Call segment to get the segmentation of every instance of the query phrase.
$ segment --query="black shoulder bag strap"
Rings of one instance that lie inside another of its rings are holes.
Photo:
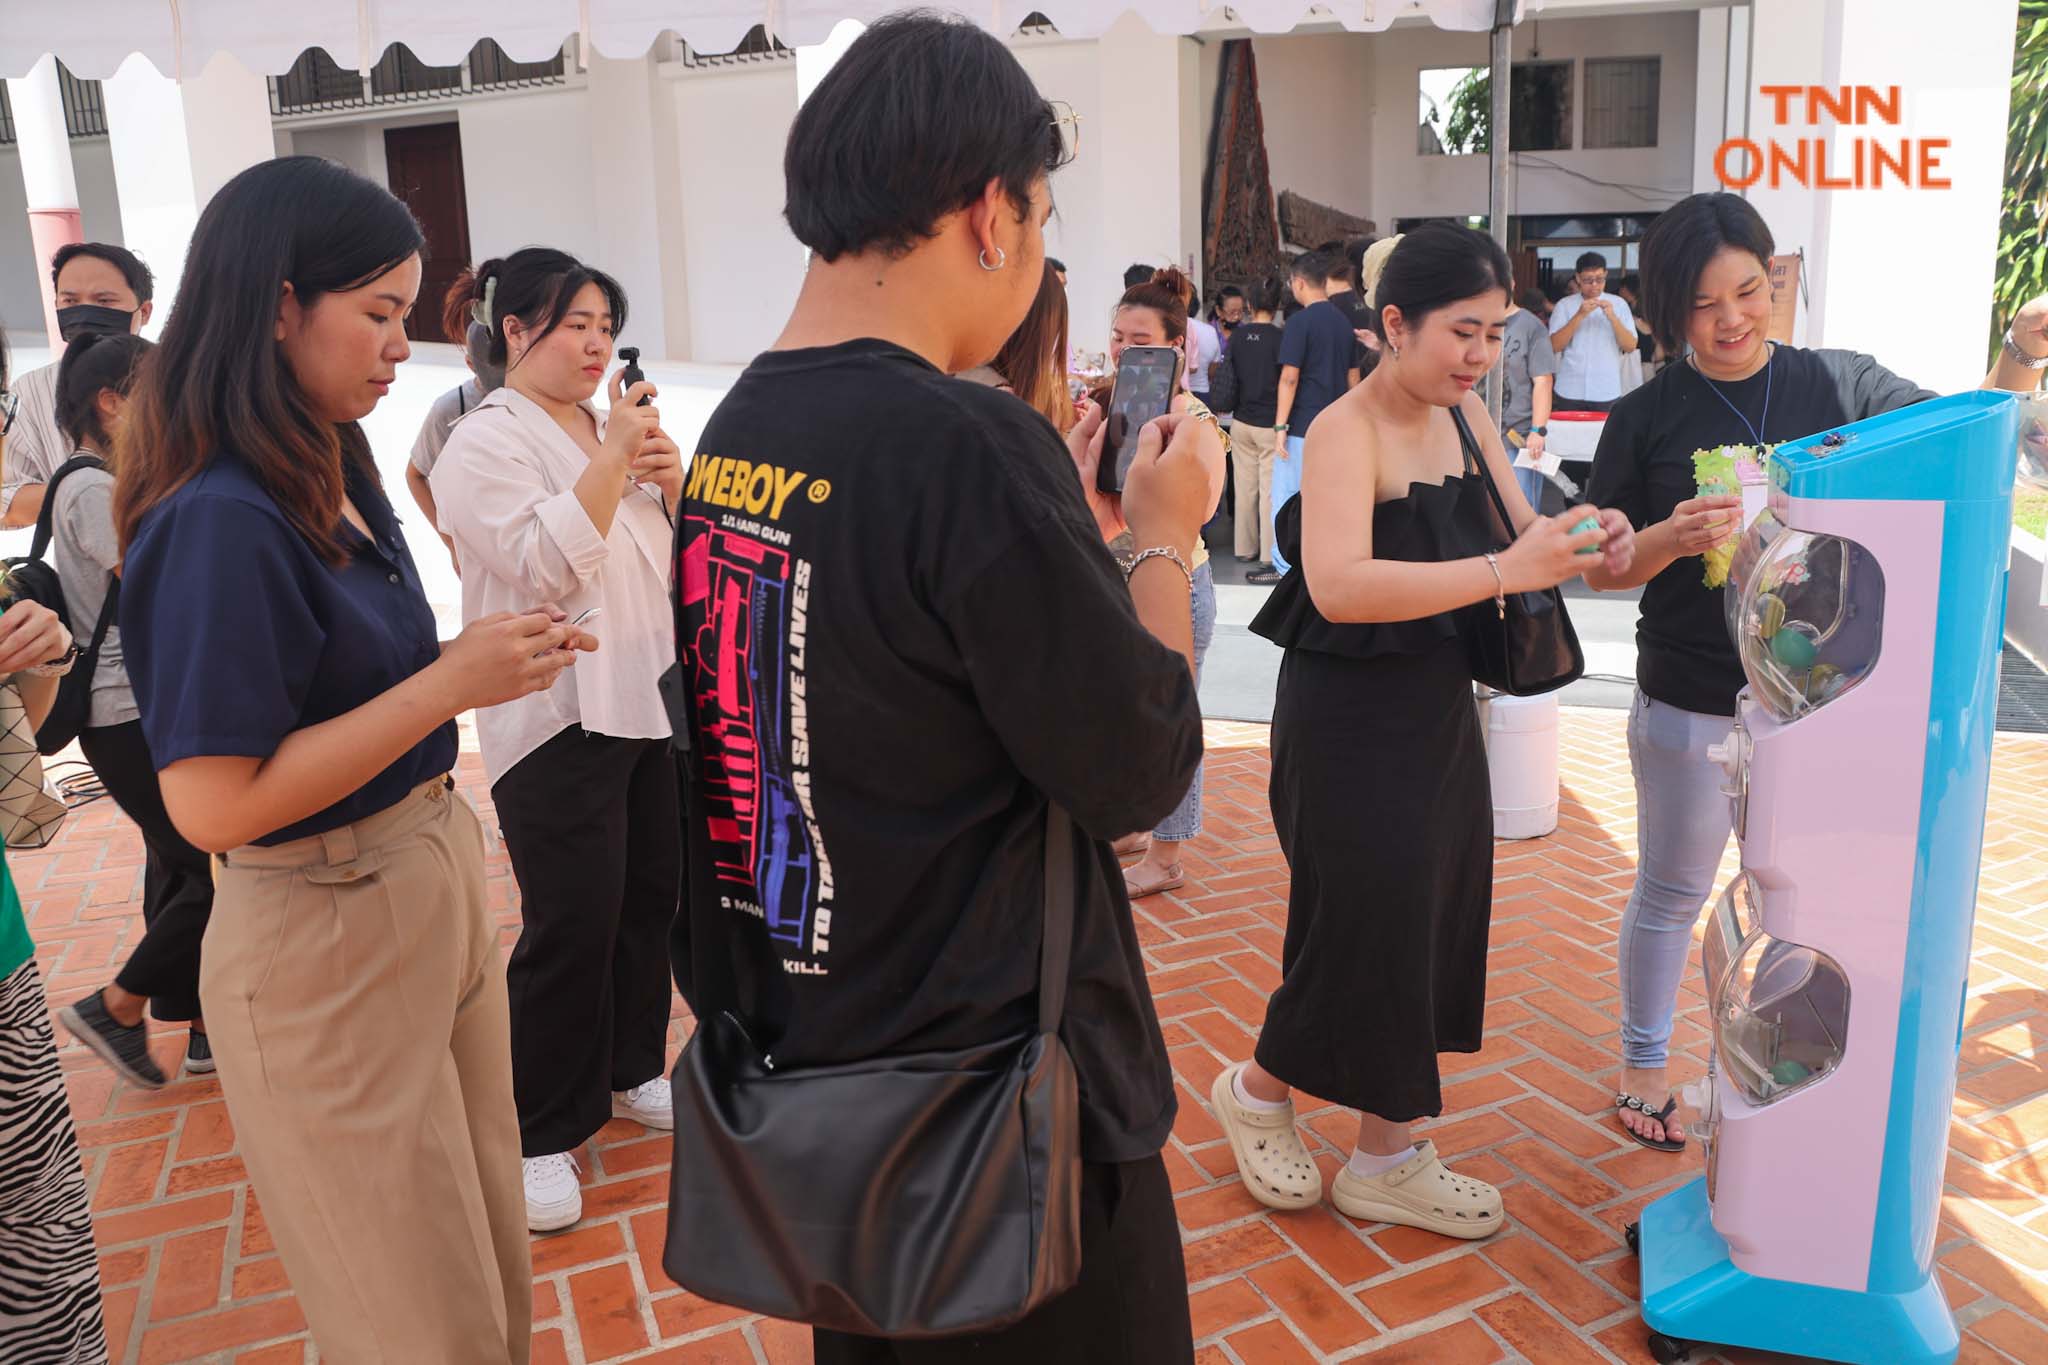
[[[1505,538],[1499,543],[1502,547],[1512,544],[1516,538],[1516,529],[1493,475],[1489,461],[1485,457],[1466,419],[1458,407],[1452,406],[1449,411],[1458,431],[1467,469],[1477,469],[1499,520],[1499,530]]]
[[[1075,915],[1073,841],[1071,818],[1062,806],[1049,800],[1046,819],[1044,866],[1044,923],[1039,986],[1039,1029],[1042,1034],[1057,1035],[1062,1016],[1069,982]]]
[[[105,469],[105,463],[99,456],[81,452],[65,460],[53,473],[45,485],[44,498],[36,519],[29,559],[42,560],[54,536],[54,519],[58,487],[72,473],[82,468]]]

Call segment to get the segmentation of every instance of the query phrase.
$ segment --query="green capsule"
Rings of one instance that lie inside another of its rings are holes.
[[[1771,651],[1774,658],[1787,669],[1803,671],[1813,667],[1818,653],[1817,642],[1807,632],[1811,628],[1795,622],[1791,627],[1777,630],[1770,638]]]

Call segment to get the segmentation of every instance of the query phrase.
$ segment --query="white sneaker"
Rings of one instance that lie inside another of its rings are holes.
[[[523,1158],[523,1179],[529,1228],[533,1232],[554,1231],[570,1227],[581,1219],[582,1201],[576,1160],[569,1152]]]
[[[613,1116],[638,1122],[651,1129],[672,1130],[674,1125],[671,1084],[666,1078],[658,1077],[626,1091],[613,1093]]]

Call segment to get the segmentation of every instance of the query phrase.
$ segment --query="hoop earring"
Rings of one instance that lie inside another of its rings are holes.
[[[988,258],[988,248],[983,248],[978,254],[978,263],[984,271],[993,272],[1001,270],[1005,267],[1007,259],[1004,250],[999,246],[994,248],[996,259],[995,264],[990,264]]]

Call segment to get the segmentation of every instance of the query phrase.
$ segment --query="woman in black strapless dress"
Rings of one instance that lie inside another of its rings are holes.
[[[1337,1209],[1358,1219],[1414,1225],[1459,1238],[1485,1237],[1503,1222],[1495,1188],[1446,1171],[1431,1144],[1411,1141],[1409,1123],[1442,1112],[1437,1054],[1481,1047],[1492,869],[1489,778],[1462,626],[1471,612],[1493,614],[1498,594],[1552,587],[1598,562],[1627,564],[1634,541],[1625,517],[1601,511],[1598,529],[1570,533],[1593,509],[1542,520],[1529,509],[1473,384],[1498,358],[1511,281],[1507,258],[1490,238],[1462,227],[1432,225],[1400,239],[1374,288],[1373,302],[1388,360],[1315,422],[1305,449],[1303,491],[1279,511],[1279,540],[1292,568],[1251,627],[1285,648],[1272,733],[1271,808],[1292,875],[1283,971],[1252,1061],[1226,1068],[1211,1094],[1248,1189],[1269,1207],[1304,1207],[1321,1199],[1321,1176],[1293,1126],[1292,1088],[1361,1110],[1358,1146],[1331,1191]],[[1490,473],[1517,526],[1507,550],[1485,487]]]

